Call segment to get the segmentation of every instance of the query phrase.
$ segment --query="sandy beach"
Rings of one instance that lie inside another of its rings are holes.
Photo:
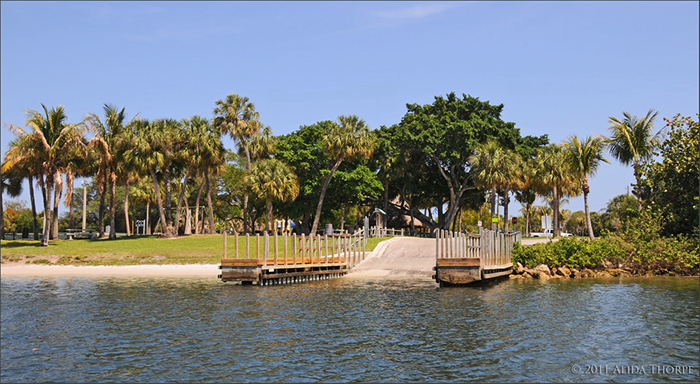
[[[218,264],[212,264],[168,265],[145,265],[123,266],[72,266],[40,265],[3,265],[0,268],[0,276],[116,276],[180,276],[203,277],[211,277],[216,278],[219,273]]]

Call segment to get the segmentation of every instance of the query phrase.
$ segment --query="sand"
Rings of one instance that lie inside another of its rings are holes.
[[[220,271],[217,264],[194,264],[190,265],[146,265],[124,266],[72,266],[40,265],[4,265],[0,266],[0,276],[110,276],[170,276],[211,277],[216,278]]]

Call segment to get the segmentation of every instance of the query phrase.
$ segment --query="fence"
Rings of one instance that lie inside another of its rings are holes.
[[[521,241],[522,237],[520,232],[507,234],[483,229],[479,234],[452,232],[443,230],[436,230],[436,259],[463,258],[479,258],[481,268],[489,268],[507,266],[512,266],[511,255],[514,243]]]
[[[271,237],[266,231],[262,236],[258,234],[254,235],[255,254],[251,254],[251,238],[250,234],[245,234],[245,250],[239,250],[239,235],[234,233],[234,252],[233,259],[257,259],[256,264],[263,267],[272,266],[292,266],[303,265],[310,266],[347,264],[351,268],[365,259],[366,237],[363,229],[352,234],[314,235],[279,235],[275,231]],[[223,238],[224,245],[223,258],[227,259],[228,253],[227,235],[224,231]]]

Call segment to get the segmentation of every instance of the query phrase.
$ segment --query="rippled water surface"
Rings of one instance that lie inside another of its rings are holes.
[[[578,382],[697,382],[699,345],[698,282],[696,278],[585,280],[539,282],[507,281],[479,288],[437,288],[432,280],[419,278],[342,278],[294,285],[261,287],[223,284],[216,279],[194,278],[152,278],[56,277],[46,278],[2,277],[1,282],[1,382],[69,381],[176,382],[429,382],[478,381],[519,382],[569,381]]]

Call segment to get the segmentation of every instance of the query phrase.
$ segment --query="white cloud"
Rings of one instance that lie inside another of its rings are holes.
[[[431,15],[440,13],[448,10],[454,8],[460,4],[457,3],[422,3],[406,8],[386,11],[376,12],[375,15],[381,18],[395,20],[403,20],[420,19]]]

